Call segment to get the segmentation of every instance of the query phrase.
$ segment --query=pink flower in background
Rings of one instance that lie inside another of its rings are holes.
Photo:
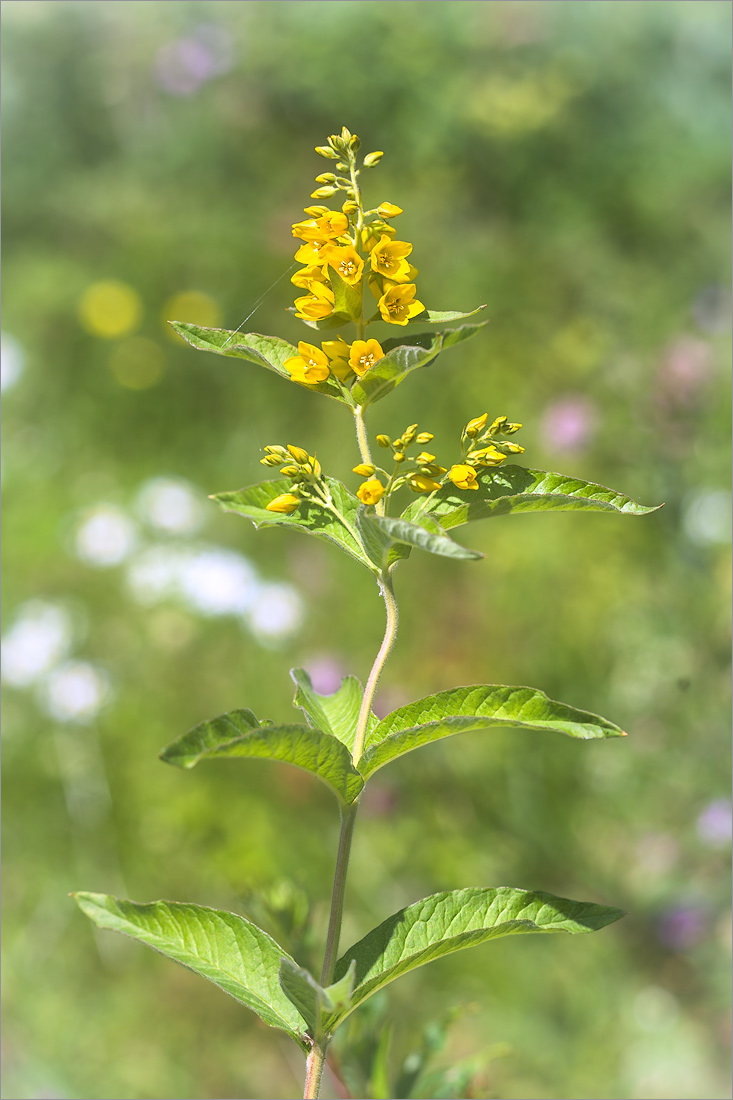
[[[697,399],[711,378],[712,368],[711,362],[712,350],[710,344],[698,338],[684,335],[676,339],[663,356],[657,375],[657,398],[665,405],[677,405],[684,406]]]
[[[155,67],[158,84],[171,95],[191,95],[201,85],[215,76],[228,72],[233,65],[233,51],[231,37],[223,28],[212,24],[198,26],[192,34],[168,43],[158,51]]]
[[[307,670],[310,676],[312,685],[315,691],[323,695],[333,694],[340,687],[344,673],[342,666],[337,659],[329,656],[323,656],[310,662]]]
[[[597,411],[594,403],[584,396],[569,395],[547,406],[542,417],[541,428],[542,437],[546,447],[551,450],[569,452],[580,451],[586,447],[595,430],[597,419]]]

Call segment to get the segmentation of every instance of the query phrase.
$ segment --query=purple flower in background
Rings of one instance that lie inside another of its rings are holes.
[[[155,67],[158,82],[163,89],[173,95],[191,95],[202,84],[214,77],[229,71],[233,63],[233,51],[231,36],[222,28],[212,24],[196,27],[191,35],[169,42],[158,51]]]
[[[712,371],[711,359],[712,351],[710,344],[698,338],[684,335],[677,338],[667,350],[660,365],[657,378],[658,384],[658,398],[666,405],[679,405],[683,407],[696,400],[710,379]]]
[[[700,840],[708,846],[714,848],[723,848],[729,846],[733,838],[733,803],[726,799],[718,799],[708,804],[698,817],[696,827]]]
[[[582,450],[588,443],[595,429],[597,418],[596,406],[587,398],[583,396],[569,395],[551,404],[545,409],[541,424],[541,430],[545,446],[552,450],[569,452]]]
[[[338,661],[331,657],[325,656],[309,663],[308,671],[314,690],[320,694],[325,695],[333,694],[340,687],[344,673],[342,667]]]
[[[661,918],[658,928],[658,935],[661,942],[666,946],[674,950],[685,950],[694,947],[702,938],[706,931],[707,921],[706,913],[700,906],[688,905],[674,908],[666,912]]]

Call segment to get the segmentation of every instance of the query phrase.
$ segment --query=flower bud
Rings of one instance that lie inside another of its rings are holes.
[[[331,183],[335,182],[336,178],[333,173],[324,173],[319,175],[315,178],[317,183]]]
[[[377,503],[381,498],[384,492],[384,487],[378,479],[373,479],[364,482],[357,491],[357,496],[362,503],[366,505],[372,505]]]
[[[379,446],[385,448],[389,448],[391,445],[391,441],[389,436],[384,434],[380,434],[376,436],[376,440]]]
[[[405,456],[404,452],[400,451],[395,451],[394,458],[395,462],[400,463],[404,461],[406,456]]]
[[[312,205],[304,209],[304,212],[313,218],[317,218],[325,215],[331,212],[328,207],[320,205]]]
[[[330,147],[337,153],[339,158],[346,153],[346,147],[343,139],[337,135],[331,135],[327,138]]]
[[[263,450],[268,454],[278,456],[282,459],[287,458],[287,453],[284,447],[280,445],[266,445]]]
[[[348,215],[357,213],[359,208],[357,203],[352,200],[347,200],[342,206],[342,212]]]
[[[270,501],[266,506],[266,510],[277,513],[285,514],[289,514],[295,511],[301,502],[300,498],[290,493],[286,493],[279,496]]]
[[[483,429],[488,419],[488,413],[485,413],[469,421],[464,430],[465,434],[471,438],[475,438]]]
[[[396,205],[385,201],[378,206],[377,211],[381,218],[388,218],[395,217],[402,213],[403,209]]]
[[[302,448],[292,445],[288,445],[287,450],[292,457],[300,464],[307,463],[309,458],[308,453]]]
[[[317,188],[315,191],[311,193],[311,198],[328,198],[332,196],[337,192],[338,188],[329,185]]]
[[[327,146],[316,146],[315,149],[316,153],[328,159],[338,159],[338,154],[333,149]]]
[[[402,435],[402,439],[405,446],[408,446],[414,439],[416,430],[418,426],[417,423],[411,425],[406,428]]]
[[[506,435],[513,434],[517,431],[522,427],[522,423],[505,423],[502,429],[502,433]]]
[[[276,455],[267,455],[266,457],[260,460],[260,464],[270,467],[279,466],[283,459]]]
[[[375,468],[373,465],[365,463],[361,463],[353,468],[353,472],[364,477],[370,477],[375,472]]]
[[[383,151],[376,151],[366,155],[363,160],[363,166],[368,167],[374,166],[383,158]]]
[[[434,437],[433,433],[425,432],[420,432],[416,437],[416,442],[420,445],[424,445],[430,442]]]
[[[353,152],[357,152],[360,147],[360,140],[357,135],[353,134],[349,140],[349,147]]]
[[[349,166],[346,163],[340,162],[335,166],[341,171],[348,171]]]
[[[284,476],[291,477],[296,477],[300,472],[298,467],[293,465],[286,465],[282,467],[281,472]]]
[[[424,451],[417,456],[416,461],[422,464],[429,464],[434,462],[436,456]]]

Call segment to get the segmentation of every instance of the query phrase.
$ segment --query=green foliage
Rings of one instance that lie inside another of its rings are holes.
[[[647,507],[638,504],[627,496],[593,483],[559,474],[509,465],[483,473],[479,478],[480,488],[471,492],[468,499],[453,487],[444,487],[431,498],[427,507],[446,530],[474,520],[515,513],[543,511],[607,511],[635,515],[642,515],[654,511],[662,505]],[[422,500],[409,505],[402,517],[411,520],[418,518],[426,506]]]
[[[351,753],[353,749],[355,731],[363,695],[362,685],[356,677],[350,676],[343,678],[341,685],[336,691],[328,695],[320,694],[313,689],[309,674],[303,669],[292,669],[290,674],[296,685],[294,705],[301,708],[310,725],[336,738],[344,744]],[[370,713],[368,731],[374,729],[378,722],[376,715]]]
[[[342,805],[349,805],[358,796],[363,786],[363,780],[352,764],[348,749],[335,736],[309,726],[261,724],[249,710],[244,709],[227,713],[200,724],[162,751],[160,757],[165,762],[189,769],[203,759],[238,758],[248,757],[285,762],[311,773],[329,787]]]
[[[544,893],[507,888],[470,888],[435,894],[395,913],[347,951],[337,963],[336,976],[341,976],[356,961],[356,982],[353,994],[354,1007],[396,978],[426,963],[465,948],[507,935],[544,932],[586,933],[597,930],[621,918],[625,914],[621,910],[589,903],[575,902]]]
[[[481,552],[470,550],[457,543],[440,530],[440,525],[435,524],[432,528],[400,518],[377,515],[373,513],[366,513],[364,519],[367,524],[373,524],[393,541],[422,549],[429,553],[458,560],[477,560],[484,556]],[[423,516],[429,523],[431,517]]]
[[[574,738],[589,739],[625,735],[619,727],[603,718],[549,699],[544,692],[531,688],[486,685],[451,689],[404,706],[386,716],[368,735],[365,752],[359,763],[359,769],[365,778],[392,760],[425,744],[460,733],[501,726],[557,731]]]
[[[371,571],[375,572],[375,566],[366,553],[355,528],[357,511],[360,506],[358,499],[340,482],[333,478],[325,478],[331,493],[332,507],[327,510],[323,505],[304,500],[294,515],[287,515],[266,510],[266,504],[290,490],[292,484],[287,480],[269,481],[235,491],[218,493],[212,496],[226,511],[234,512],[252,520],[257,529],[275,524],[296,529],[333,543]]]
[[[278,980],[279,965],[284,953],[274,940],[246,919],[232,913],[190,904],[163,901],[141,904],[101,894],[78,892],[72,895],[83,912],[99,927],[116,931],[140,941],[213,982],[256,1013],[266,1024],[284,1031],[306,1050],[304,1019],[281,989]]]

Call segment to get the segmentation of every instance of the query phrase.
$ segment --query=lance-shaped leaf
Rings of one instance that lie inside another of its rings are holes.
[[[401,518],[381,516],[374,513],[366,513],[363,518],[365,522],[370,522],[396,542],[418,547],[432,554],[464,560],[475,560],[483,557],[483,553],[465,548],[446,535],[440,526],[427,524],[425,526],[407,521]]]
[[[334,293],[334,311],[338,314],[345,314],[353,321],[357,321],[362,315],[362,283],[353,286],[343,280],[337,271],[333,268],[329,268],[329,275]]]
[[[474,520],[512,513],[546,511],[590,511],[640,515],[654,511],[661,506],[647,507],[637,503],[627,496],[597,484],[555,473],[508,465],[482,473],[479,477],[479,490],[459,491],[452,485],[446,486],[432,497],[427,504],[429,514],[436,516],[446,530]],[[404,511],[403,518],[419,522],[425,506],[423,501],[415,501]]]
[[[623,911],[595,904],[573,901],[548,894],[504,887],[491,889],[471,888],[435,894],[395,913],[347,951],[337,963],[335,977],[340,978],[352,963],[356,961],[356,984],[351,1005],[356,1006],[391,981],[417,967],[448,954],[506,935],[545,932],[585,933],[597,930],[623,916]]]
[[[388,714],[368,736],[366,751],[358,763],[360,772],[366,777],[396,758],[425,744],[457,734],[493,727],[511,727],[555,731],[581,740],[626,735],[618,726],[599,716],[552,700],[543,692],[534,688],[485,685],[449,689],[406,705]]]
[[[386,340],[382,346],[386,353],[384,357],[376,362],[369,370],[354,382],[351,391],[352,399],[359,405],[365,407],[384,397],[410,373],[433,362],[440,352],[476,335],[487,322],[467,325],[434,334],[429,333]]]
[[[81,909],[97,926],[122,933],[146,944],[206,978],[256,1012],[265,1023],[286,1032],[306,1051],[309,1045],[305,1039],[306,1021],[283,992],[279,983],[280,958],[291,958],[269,935],[241,916],[229,912],[191,904],[160,901],[144,904],[115,898],[108,895],[79,892],[72,895]]]
[[[309,674],[304,669],[292,669],[290,674],[296,685],[294,705],[303,711],[310,725],[334,737],[344,744],[350,752],[353,750],[356,728],[363,697],[363,687],[356,677],[348,676],[342,679],[341,685],[334,693],[327,695],[320,694],[313,688]],[[377,716],[370,712],[366,736],[378,723]]]
[[[407,324],[427,323],[444,323],[464,319],[476,315],[486,308],[485,304],[469,312],[451,311],[438,311],[426,310],[413,318]]]
[[[159,755],[164,762],[189,769],[203,759],[222,758],[257,758],[284,762],[308,771],[328,786],[342,805],[350,805],[363,788],[363,779],[353,766],[349,751],[343,743],[331,734],[303,725],[278,725],[260,723],[249,709],[233,710],[200,724],[165,748]]]
[[[304,499],[296,511],[289,515],[267,510],[267,504],[277,497],[292,491],[292,483],[286,479],[264,482],[238,490],[213,494],[212,499],[216,500],[227,511],[234,512],[252,520],[257,528],[276,525],[301,531],[336,544],[340,549],[344,550],[373,573],[377,572],[377,568],[366,553],[359,537],[356,525],[356,516],[360,503],[357,497],[350,493],[342,483],[332,478],[325,478],[331,497],[331,506]]]
[[[241,358],[272,370],[289,381],[294,381],[284,365],[286,359],[298,356],[298,349],[286,341],[276,337],[254,333],[244,333],[222,329],[204,327],[185,322],[170,321],[171,327],[184,339],[195,348],[230,357]],[[346,403],[343,392],[335,381],[330,378],[320,383],[295,383],[309,390],[314,390]]]

